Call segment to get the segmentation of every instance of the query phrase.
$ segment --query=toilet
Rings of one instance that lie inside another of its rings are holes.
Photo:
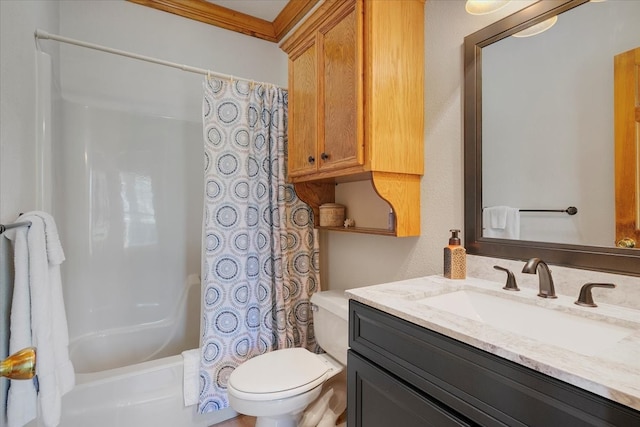
[[[311,298],[314,320],[314,331],[317,342],[326,353],[316,354],[302,348],[293,348],[274,351],[257,356],[243,363],[232,372],[228,380],[227,388],[230,406],[239,413],[256,417],[256,427],[296,427],[305,408],[319,396],[325,382],[345,369],[347,360],[348,340],[348,300],[342,291],[325,291],[314,294]]]

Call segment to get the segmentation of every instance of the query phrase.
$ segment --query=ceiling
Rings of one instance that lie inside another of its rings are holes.
[[[256,17],[269,21],[273,21],[284,8],[288,2],[288,0],[206,0],[207,2]]]

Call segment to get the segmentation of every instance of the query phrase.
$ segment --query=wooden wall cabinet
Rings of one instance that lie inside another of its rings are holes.
[[[346,230],[401,236],[416,236],[420,234],[420,179],[423,174],[424,102],[424,0],[327,0],[281,45],[289,57],[289,126],[288,177],[294,184],[299,197],[312,207],[317,218],[320,204],[335,201],[335,183],[370,179],[378,195],[390,204],[396,215],[395,231],[346,229]]]

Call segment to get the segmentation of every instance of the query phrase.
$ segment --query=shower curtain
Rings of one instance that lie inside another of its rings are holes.
[[[319,286],[318,239],[313,227],[312,210],[297,198],[292,186],[286,183],[287,91],[253,82],[220,80],[208,77],[205,81],[203,106],[205,158],[205,190],[202,275],[203,289],[203,333],[201,345],[200,389],[199,410],[202,414],[229,406],[226,391],[227,379],[235,367],[254,356],[276,349],[299,347],[316,350],[309,299]]]

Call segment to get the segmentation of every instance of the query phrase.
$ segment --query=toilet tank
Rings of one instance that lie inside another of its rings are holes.
[[[311,302],[313,305],[313,317],[315,337],[318,344],[323,350],[346,367],[347,361],[348,339],[348,300],[345,296],[343,291],[330,290],[314,293],[311,298]]]

